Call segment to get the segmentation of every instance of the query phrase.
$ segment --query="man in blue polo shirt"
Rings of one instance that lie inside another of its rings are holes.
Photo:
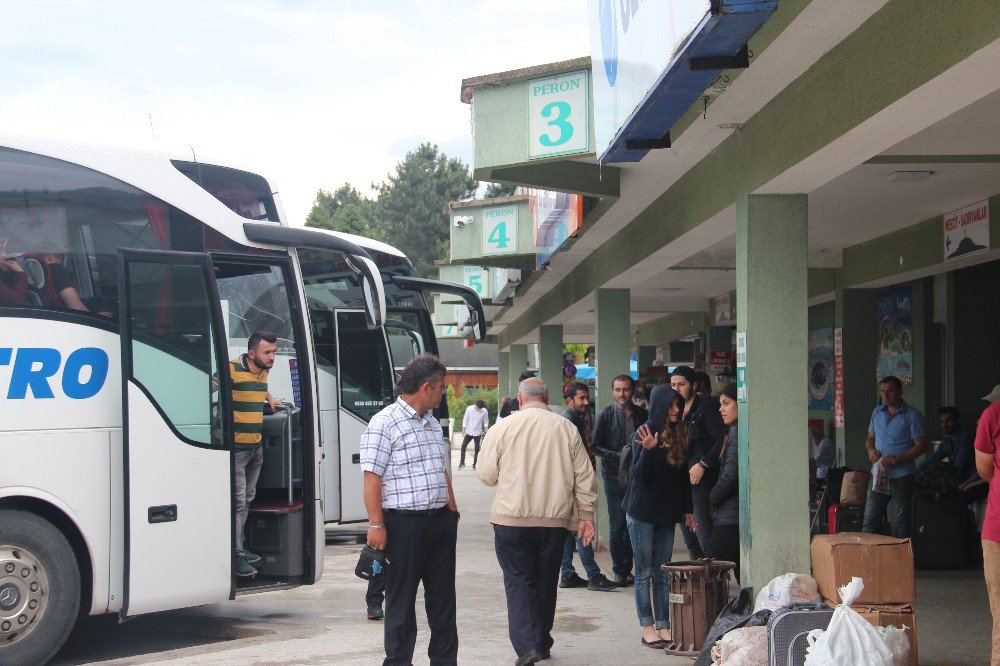
[[[868,456],[873,465],[879,462],[890,472],[889,494],[869,489],[863,523],[863,532],[879,533],[885,515],[886,507],[891,499],[893,523],[897,537],[909,537],[911,530],[911,501],[914,487],[915,471],[914,460],[925,452],[928,445],[923,415],[904,401],[901,381],[896,376],[885,376],[880,383],[881,404],[873,411],[866,441]]]

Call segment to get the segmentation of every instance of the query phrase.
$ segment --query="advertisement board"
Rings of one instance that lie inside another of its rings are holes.
[[[536,268],[543,266],[567,239],[576,235],[583,226],[583,201],[580,195],[529,188],[521,188],[521,192],[528,195],[534,230],[536,261]]]
[[[710,9],[710,0],[589,0],[594,102],[595,151],[599,157],[605,152],[692,32],[705,18]]]

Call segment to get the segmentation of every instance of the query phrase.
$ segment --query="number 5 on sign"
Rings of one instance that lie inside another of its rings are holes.
[[[529,102],[529,159],[584,152],[589,149],[589,81],[588,72],[580,71],[561,75],[533,80],[527,83]]]
[[[517,253],[518,242],[518,209],[517,204],[508,204],[508,205],[485,208],[483,216],[482,256]]]

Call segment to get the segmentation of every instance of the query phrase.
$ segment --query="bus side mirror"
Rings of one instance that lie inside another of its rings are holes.
[[[362,289],[367,327],[373,330],[382,327],[386,319],[386,302],[384,288],[379,271],[374,262],[366,257],[356,256],[351,256],[351,260],[360,271],[362,280]]]

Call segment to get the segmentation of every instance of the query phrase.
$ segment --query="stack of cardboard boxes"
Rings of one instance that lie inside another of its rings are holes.
[[[875,627],[893,626],[906,628],[910,644],[909,665],[917,665],[917,631],[915,614],[911,605],[916,598],[914,575],[913,553],[910,540],[877,535],[851,532],[814,537],[811,546],[812,571],[820,593],[831,608],[841,603],[838,589],[848,583],[855,576],[864,579],[864,590],[852,607]]]

